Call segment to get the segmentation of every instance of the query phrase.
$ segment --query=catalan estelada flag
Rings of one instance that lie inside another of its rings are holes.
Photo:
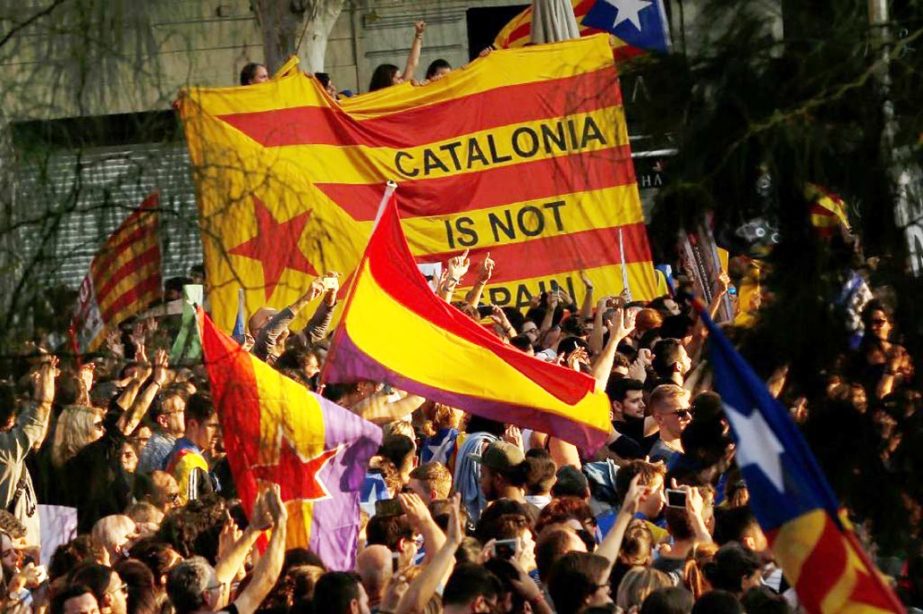
[[[618,294],[623,288],[622,263],[634,299],[655,298],[656,284],[632,160],[617,73],[605,36],[493,53],[424,86],[402,84],[335,103],[312,77],[291,69],[265,83],[242,87],[188,89],[178,101],[193,165],[212,312],[221,329],[231,331],[237,309],[237,287],[244,286],[249,314],[266,304],[282,308],[300,296],[313,276],[333,269],[348,277],[354,270],[366,245],[386,180],[401,183],[401,214],[407,239],[418,263],[437,262],[468,249],[475,264],[460,286],[473,285],[480,259],[488,252],[498,265],[484,295],[492,304],[525,307],[533,296],[551,288],[552,280],[580,301],[579,270],[585,270],[600,294]]]
[[[662,0],[570,0],[581,36],[590,36],[609,31],[612,51],[616,59],[626,59],[650,51],[666,52],[669,48],[669,37],[666,16]],[[509,22],[494,39],[494,47],[500,49],[521,47],[531,43],[533,9],[530,5]]]
[[[595,390],[595,380],[587,375],[534,358],[501,341],[455,307],[436,296],[414,262],[402,230],[395,197],[390,194],[358,270],[344,312],[330,348],[321,379],[327,382],[351,382],[366,380],[389,383],[401,389],[474,414],[555,435],[591,452],[605,442],[610,430],[608,399],[604,392]]]
[[[199,310],[205,364],[222,427],[225,446],[237,489],[247,513],[251,512],[259,480],[280,484],[282,498],[288,509],[287,548],[306,547],[319,555],[329,569],[348,570],[354,567],[359,528],[359,496],[369,460],[381,443],[381,429],[347,410],[313,393],[252,356],[216,327],[213,321]]]
[[[801,606],[809,613],[861,612],[865,613],[904,612],[903,607],[872,564],[843,516],[836,498],[805,440],[783,406],[771,396],[763,383],[703,310],[701,314],[709,330],[715,382],[736,441],[736,460],[748,485],[751,507],[768,538],[776,559],[789,583],[795,588]]]
[[[808,183],[805,188],[805,198],[809,201],[811,224],[820,236],[829,237],[837,233],[839,228],[842,227],[851,232],[846,205],[842,198],[836,194],[817,184]]]
[[[81,283],[71,329],[76,337],[79,351],[94,351],[104,339],[107,327],[117,325],[123,320],[147,308],[150,303],[161,296],[161,257],[158,226],[159,193],[152,193],[122,223],[110,236],[91,261],[90,270]]]

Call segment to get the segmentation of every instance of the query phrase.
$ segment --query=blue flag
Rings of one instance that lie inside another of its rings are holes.
[[[245,321],[246,313],[244,289],[239,288],[238,295],[238,310],[233,331],[232,332],[231,337],[240,344],[244,343],[246,334]]]
[[[656,51],[665,53],[669,51],[669,35],[666,16],[662,0],[598,0],[582,19],[582,25],[595,28],[609,32],[630,46],[649,51]]]
[[[786,409],[771,396],[766,386],[702,309],[699,313],[710,333],[710,353],[713,364],[715,384],[736,441],[736,461],[746,481],[750,496],[749,505],[766,533],[778,564],[797,593],[802,607],[809,613],[860,612],[879,613],[904,611],[895,595],[884,583],[846,521],[840,515],[839,503],[807,443]]]

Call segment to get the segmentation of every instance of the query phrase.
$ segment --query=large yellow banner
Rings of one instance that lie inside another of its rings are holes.
[[[194,167],[212,312],[219,325],[229,330],[237,312],[237,287],[245,287],[248,312],[267,304],[278,307],[292,303],[314,275],[332,269],[351,276],[367,241],[386,180],[396,180],[405,234],[418,262],[438,262],[469,248],[473,264],[462,286],[473,284],[479,263],[488,251],[497,264],[484,298],[495,304],[522,306],[555,283],[581,300],[579,271],[586,271],[600,295],[620,293],[626,280],[634,298],[653,298],[656,284],[640,204],[617,76],[606,36],[495,52],[424,86],[405,84],[336,102],[310,77],[294,69],[264,84],[227,88],[193,88],[183,92],[178,102]]]

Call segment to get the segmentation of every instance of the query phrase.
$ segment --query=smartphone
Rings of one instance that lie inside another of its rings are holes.
[[[385,500],[379,500],[375,502],[375,515],[385,517],[399,516],[403,514],[403,510],[398,499],[387,499]]]
[[[557,293],[559,290],[559,286],[556,280],[552,279],[550,282],[550,286],[553,293]]]
[[[493,314],[493,309],[492,305],[481,305],[477,307],[479,317],[482,319],[489,317]]]
[[[339,283],[337,278],[333,276],[326,276],[322,278],[323,288],[327,291],[337,291],[339,288]]]
[[[508,539],[495,541],[493,548],[493,555],[497,558],[505,560],[511,560],[518,554],[520,545],[520,539]]]
[[[671,489],[666,489],[667,506],[671,508],[678,508],[685,509],[686,507],[687,492],[683,490]]]
[[[396,575],[399,569],[400,553],[396,552],[392,552],[391,556],[392,568],[392,573]]]

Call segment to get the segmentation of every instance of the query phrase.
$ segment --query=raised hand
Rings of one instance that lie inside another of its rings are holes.
[[[153,382],[162,386],[166,383],[168,375],[168,355],[165,349],[158,349],[155,354],[153,364]]]
[[[524,442],[520,428],[514,425],[508,425],[504,431],[502,439],[507,442],[517,446],[520,450],[524,450]]]
[[[419,531],[424,524],[431,519],[430,513],[423,501],[416,493],[400,493],[397,498],[411,525],[414,529]]]
[[[119,329],[109,331],[107,335],[106,342],[107,347],[112,354],[120,358],[124,358],[124,346],[121,341],[121,334]]]
[[[426,28],[426,21],[421,20],[414,23],[415,35],[416,36],[421,38]]]
[[[57,356],[49,355],[42,363],[38,369],[33,375],[33,392],[35,401],[44,405],[51,405],[54,399],[55,393],[55,379],[60,373],[58,366],[59,362]]]
[[[640,484],[641,474],[637,474],[631,481],[627,492],[625,496],[621,510],[628,514],[633,515],[637,512],[642,498],[648,493],[649,488]]]
[[[488,251],[480,268],[478,281],[483,284],[486,284],[491,278],[495,265],[495,261],[490,258],[490,254]]]
[[[625,339],[634,331],[635,325],[635,312],[624,309],[619,309],[615,314],[612,321],[609,326],[610,336],[614,336],[619,339]]]
[[[461,255],[450,258],[447,262],[447,269],[449,274],[449,278],[453,279],[457,282],[460,282],[461,278],[466,274],[470,266],[469,251],[467,248]]]
[[[588,275],[582,269],[579,273],[581,281],[582,281],[586,289],[593,289],[594,286]]]

